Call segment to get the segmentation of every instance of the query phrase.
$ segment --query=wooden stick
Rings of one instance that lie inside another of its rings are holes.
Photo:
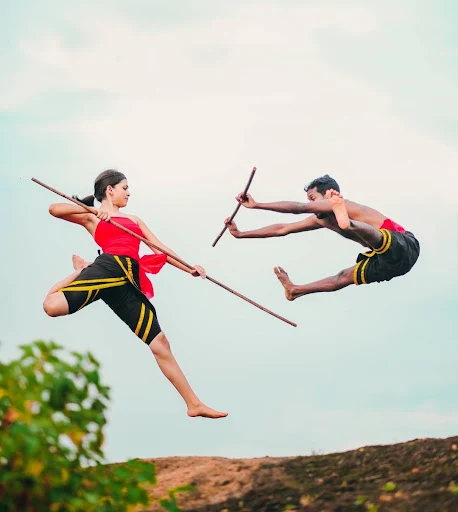
[[[246,195],[249,188],[253,179],[254,175],[256,171],[256,167],[253,167],[250,177],[246,186],[242,194],[243,199],[246,199]],[[222,230],[215,240],[212,245],[213,248],[219,240],[227,229],[227,225],[226,223],[224,227]],[[239,202],[236,208],[230,218],[228,222],[228,223],[232,222],[232,221],[242,205]]]
[[[157,246],[148,240],[120,224],[111,219],[106,222],[108,222],[143,242],[150,247],[158,250],[188,268],[193,269],[194,267],[178,257],[171,254],[165,250]],[[269,310],[234,290],[207,275],[206,279],[248,302],[256,307],[277,318],[297,328],[297,324]],[[95,214],[87,205],[47,185],[35,178],[32,178],[32,181],[70,201],[84,208],[90,213]],[[255,169],[253,171],[254,174]]]

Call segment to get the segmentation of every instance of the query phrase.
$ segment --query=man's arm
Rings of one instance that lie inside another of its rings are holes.
[[[308,213],[314,214],[318,213],[328,213],[332,211],[331,204],[328,199],[307,202],[305,203],[289,201],[284,201],[265,203],[255,201],[251,195],[247,194],[246,198],[243,198],[241,193],[236,199],[243,206],[250,209],[260,209],[273,211],[281,213],[301,214]]]
[[[244,200],[241,193],[236,198],[238,202],[248,209],[261,209],[273,211],[281,213],[302,214],[323,214],[333,212],[331,202],[327,199],[306,202],[306,203],[287,201],[265,203],[261,203],[254,200],[252,196],[248,194]],[[367,222],[368,212],[370,211],[380,215],[379,212],[349,200],[345,200],[345,204],[350,218],[356,220]]]
[[[239,231],[236,225],[233,221],[227,225],[230,232],[236,238],[264,238],[285,236],[291,233],[295,233],[319,229],[322,227],[317,221],[316,216],[311,216],[301,221],[292,223],[287,223],[271,225],[255,230],[247,231],[243,232]]]

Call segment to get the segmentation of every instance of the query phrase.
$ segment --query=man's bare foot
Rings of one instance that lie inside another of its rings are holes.
[[[189,417],[203,417],[207,418],[216,419],[225,417],[229,414],[225,412],[220,412],[208,407],[202,403],[189,407],[187,413]]]
[[[346,230],[350,227],[350,221],[344,199],[342,195],[335,190],[331,189],[326,192],[325,196],[330,202],[338,224],[341,229]]]
[[[285,290],[285,295],[288,301],[292,301],[296,298],[293,292],[294,290],[294,285],[289,278],[289,277],[285,270],[280,267],[275,267],[274,272],[281,283]]]
[[[85,261],[84,259],[79,256],[74,254],[72,257],[73,266],[74,270],[79,271],[83,270],[85,268],[91,264],[92,262]]]

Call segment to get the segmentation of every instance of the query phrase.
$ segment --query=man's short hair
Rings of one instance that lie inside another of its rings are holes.
[[[335,191],[340,192],[340,188],[337,182],[327,174],[322,176],[315,179],[303,188],[306,192],[316,187],[318,193],[325,195],[326,191],[332,189],[337,190]]]

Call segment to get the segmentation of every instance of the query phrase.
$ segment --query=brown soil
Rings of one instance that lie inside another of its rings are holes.
[[[315,512],[356,511],[381,512],[385,511],[446,512],[458,512],[458,436],[446,439],[422,439],[394,445],[372,446],[346,452],[323,455],[292,457],[244,459],[230,459],[218,457],[178,457],[146,459],[156,466],[158,483],[149,491],[153,499],[147,511],[163,510],[156,500],[161,497],[167,497],[167,491],[177,486],[193,484],[196,490],[177,494],[177,501],[182,510],[188,512],[241,512],[300,511]]]

